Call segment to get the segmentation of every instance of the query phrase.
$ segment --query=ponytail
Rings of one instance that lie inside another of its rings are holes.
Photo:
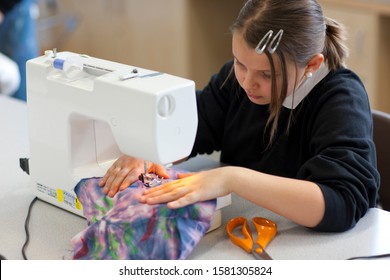
[[[346,41],[344,26],[339,23],[331,18],[325,17],[326,29],[326,33],[325,44],[323,54],[329,70],[334,70],[340,67],[345,67],[345,60],[348,55],[348,48],[345,43],[345,39]]]

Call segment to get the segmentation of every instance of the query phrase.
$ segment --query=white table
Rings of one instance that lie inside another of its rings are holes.
[[[376,255],[390,253],[390,212],[377,209],[370,209],[363,219],[353,229],[343,233],[321,233],[312,231],[291,222],[284,218],[264,209],[258,207],[233,195],[232,200],[232,205],[223,209],[222,213],[223,225],[231,218],[237,216],[244,216],[249,219],[255,216],[263,216],[271,219],[278,224],[278,233],[274,240],[267,246],[267,252],[275,259],[324,259],[345,259],[357,256]],[[19,168],[19,158],[29,156],[27,117],[27,108],[25,103],[6,97],[0,96],[0,197],[0,254],[9,259],[22,259],[21,249],[25,240],[24,224],[30,202],[35,199],[29,187],[29,176]],[[71,255],[71,248],[70,239],[86,227],[87,220],[39,200],[32,209],[30,224],[30,242],[26,252],[29,259],[68,259]],[[194,259],[253,259],[253,257],[231,243],[225,231],[224,225],[204,236],[189,258]],[[211,168],[219,164],[204,157],[199,157],[180,165],[182,169],[195,170]]]

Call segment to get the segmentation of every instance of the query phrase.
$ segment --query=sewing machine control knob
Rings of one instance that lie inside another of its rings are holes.
[[[175,108],[175,102],[172,96],[166,95],[159,100],[158,105],[158,115],[164,118],[168,117],[174,112]]]

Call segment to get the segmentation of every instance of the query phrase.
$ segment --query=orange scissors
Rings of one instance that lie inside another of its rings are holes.
[[[242,248],[249,253],[252,253],[256,259],[270,260],[272,259],[264,249],[277,233],[277,225],[272,221],[268,219],[260,217],[254,217],[252,220],[255,226],[257,233],[257,237],[256,244],[260,247],[256,248],[252,236],[251,231],[246,218],[242,217],[237,217],[232,219],[227,223],[226,228],[228,234],[232,242]],[[244,237],[244,238],[239,237],[233,234],[234,229],[241,226],[241,231]]]

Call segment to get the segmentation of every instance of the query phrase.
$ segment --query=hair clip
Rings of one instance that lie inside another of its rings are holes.
[[[261,54],[263,53],[267,45],[273,34],[273,31],[271,30],[269,30],[260,41],[256,47],[255,49],[256,53]]]
[[[282,30],[284,29],[280,29],[277,34],[272,38],[273,33],[272,29],[268,31],[260,41],[256,47],[255,50],[257,54],[261,54],[265,52],[266,47],[269,53],[273,54],[276,50],[279,45],[280,42],[284,31]],[[269,42],[271,40],[270,44],[268,45]],[[267,46],[267,44],[268,46],[268,49]]]

